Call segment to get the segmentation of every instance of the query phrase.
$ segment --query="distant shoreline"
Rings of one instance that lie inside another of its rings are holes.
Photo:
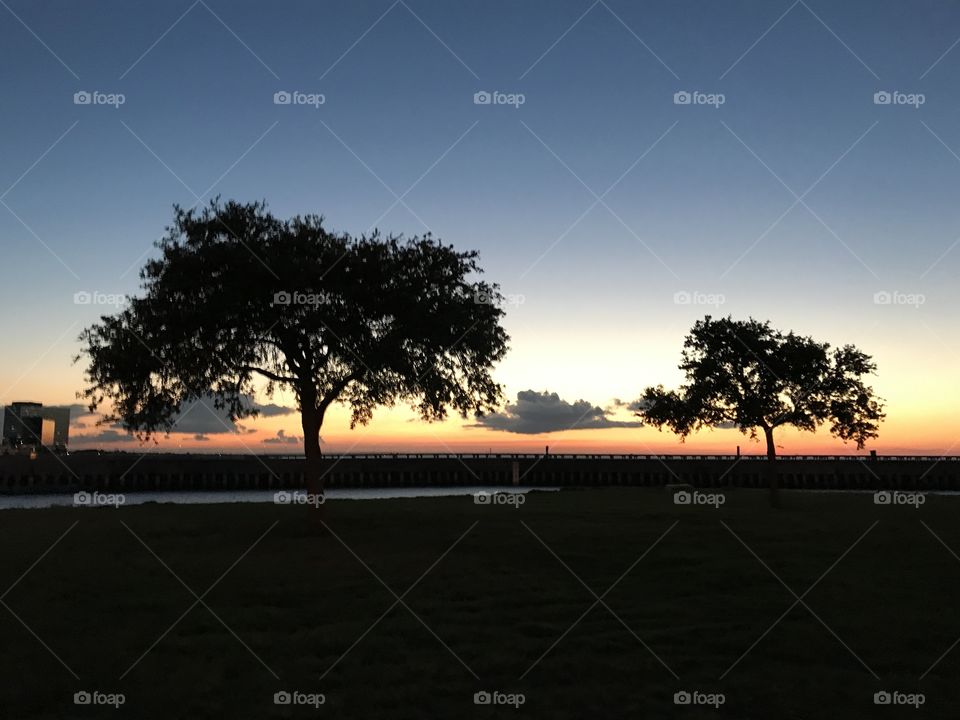
[[[691,460],[754,460],[765,461],[768,457],[762,452],[736,454],[730,453],[598,453],[510,452],[368,452],[345,453],[329,452],[324,454],[324,459],[442,459],[453,458],[496,459],[520,459],[543,458],[573,460],[587,459],[604,460],[636,459]],[[261,458],[303,460],[304,453],[218,452],[214,451],[192,452],[101,450],[82,449],[60,454],[61,457],[133,457],[148,456],[154,458],[215,458],[234,459]],[[842,460],[918,461],[941,460],[960,461],[960,453],[945,454],[863,453],[797,453],[777,455],[777,460],[829,461]],[[13,454],[0,454],[0,464],[7,458],[26,456]]]

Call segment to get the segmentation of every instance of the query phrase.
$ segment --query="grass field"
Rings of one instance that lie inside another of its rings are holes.
[[[930,496],[922,507],[874,505],[870,495],[785,493],[785,509],[769,511],[762,491],[733,490],[721,508],[676,506],[662,489],[605,489],[532,494],[521,507],[477,505],[468,498],[330,502],[324,510],[331,533],[320,538],[309,533],[303,507],[263,505],[176,506],[152,505],[114,509],[61,509],[0,511],[0,718],[266,718],[279,717],[396,718],[514,717],[559,718],[793,718],[960,717],[960,646],[936,662],[960,637],[960,562],[943,543],[960,553],[960,499]],[[876,707],[874,692],[924,693],[924,706]],[[77,691],[124,694],[121,708],[74,705]],[[523,694],[522,707],[474,705],[478,691]],[[675,692],[723,693],[722,706],[674,705]],[[277,691],[324,694],[322,706],[275,705]]]

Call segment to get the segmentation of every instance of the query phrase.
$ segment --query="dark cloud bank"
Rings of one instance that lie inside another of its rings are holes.
[[[254,432],[231,420],[224,411],[216,408],[211,398],[203,398],[192,405],[188,404],[181,410],[182,414],[170,433],[193,435],[195,440],[207,441],[211,435],[232,434]],[[127,434],[119,424],[109,424],[96,433],[73,435],[72,440],[84,443],[130,442],[136,439],[133,435]],[[73,429],[82,429],[94,427],[92,416],[84,405],[72,405],[71,410],[71,425]],[[294,413],[295,409],[271,403],[261,404],[254,402],[250,399],[250,403],[258,412],[260,417],[272,417],[288,415]],[[85,418],[82,422],[79,417]]]
[[[615,420],[610,417],[612,412],[581,399],[571,403],[560,398],[557,393],[526,390],[518,393],[516,403],[507,405],[504,412],[490,414],[478,419],[476,426],[520,434],[538,434],[577,429],[602,429],[622,427],[640,427],[640,421],[629,421]]]

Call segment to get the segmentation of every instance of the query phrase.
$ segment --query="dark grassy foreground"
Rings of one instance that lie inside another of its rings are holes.
[[[521,509],[475,505],[467,498],[329,503],[326,517],[338,538],[309,536],[302,508],[270,505],[174,506],[0,512],[0,595],[76,520],[78,525],[2,599],[31,631],[0,604],[0,718],[134,717],[139,718],[231,718],[680,717],[795,718],[960,717],[960,646],[920,681],[920,677],[960,636],[960,562],[923,526],[922,521],[960,553],[960,499],[930,497],[921,509],[872,505],[872,496],[786,494],[786,510],[769,511],[763,492],[734,490],[721,510],[673,506],[663,490],[610,489],[533,494]],[[725,527],[722,520],[800,596],[874,523],[879,523],[803,598],[823,624],[801,605],[794,608],[723,679],[719,678],[796,600]],[[569,630],[595,600],[589,591],[522,525],[526,523],[595,593],[602,594],[676,521],[676,526],[603,598],[613,613],[599,605]],[[926,693],[923,708],[875,707],[872,694],[883,689]],[[125,693],[123,708],[76,707],[72,695],[80,689]],[[682,689],[725,693],[721,709],[674,706],[673,694]],[[522,708],[474,706],[473,693],[485,689],[526,695]],[[277,690],[325,693],[321,708],[273,705]],[[472,530],[403,598],[414,615],[400,604],[369,628],[396,600],[361,561],[400,596],[472,526]],[[187,610],[196,599],[124,526],[124,522],[208,605]],[[521,676],[566,631],[570,632],[521,680]],[[183,614],[182,619],[121,679],[131,666]],[[41,643],[46,643],[80,679],[76,679]],[[638,637],[667,664],[679,680],[654,658]]]

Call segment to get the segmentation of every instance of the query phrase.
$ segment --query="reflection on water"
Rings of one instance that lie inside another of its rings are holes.
[[[406,498],[459,496],[472,495],[482,492],[503,492],[556,491],[560,488],[466,486],[461,487],[329,489],[325,492],[326,501],[349,500],[372,500]],[[173,491],[163,492],[137,492],[124,495],[124,505],[134,505],[147,503],[190,504],[255,503],[273,503],[276,490],[244,490],[240,491],[190,492]],[[0,496],[0,509],[39,508],[74,505],[74,494],[48,494],[42,495]]]

